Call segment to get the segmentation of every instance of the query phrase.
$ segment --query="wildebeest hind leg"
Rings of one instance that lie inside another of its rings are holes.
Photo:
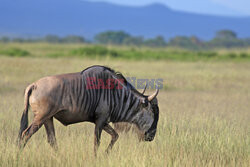
[[[36,133],[42,125],[43,124],[36,121],[32,121],[34,122],[22,133],[22,144],[21,148],[24,148],[28,141],[34,133]]]
[[[109,134],[110,134],[112,138],[110,143],[107,149],[106,150],[107,153],[111,150],[113,146],[118,139],[119,136],[115,130],[108,124],[106,124],[103,129]]]
[[[46,130],[47,136],[47,140],[48,142],[51,146],[53,148],[56,150],[58,149],[55,135],[54,123],[53,122],[53,117],[51,117],[51,118],[45,121],[44,124]]]

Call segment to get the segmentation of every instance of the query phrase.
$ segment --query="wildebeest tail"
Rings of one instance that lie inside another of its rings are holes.
[[[25,91],[24,98],[24,106],[25,106],[22,116],[20,124],[20,128],[18,138],[18,144],[21,144],[19,143],[22,137],[22,134],[24,130],[28,127],[28,116],[29,102],[29,98],[31,94],[34,87],[34,85],[32,84],[28,86]]]

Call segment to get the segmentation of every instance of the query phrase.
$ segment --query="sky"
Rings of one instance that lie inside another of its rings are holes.
[[[178,10],[197,13],[208,14],[218,15],[229,16],[250,16],[250,0],[87,0],[90,1],[98,1],[109,2],[117,4],[136,6],[148,5],[149,4],[156,3],[160,3],[164,4],[173,9]]]

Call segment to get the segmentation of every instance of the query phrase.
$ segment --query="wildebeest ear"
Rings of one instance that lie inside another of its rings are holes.
[[[158,105],[158,102],[157,98],[155,98],[149,102],[154,105]]]

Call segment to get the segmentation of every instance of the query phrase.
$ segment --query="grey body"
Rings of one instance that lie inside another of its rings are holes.
[[[155,98],[158,92],[156,94],[149,97],[143,95],[136,91],[125,79],[121,74],[115,72],[110,68],[102,66],[92,66],[78,73],[65,74],[45,77],[33,83],[26,88],[25,95],[25,109],[22,117],[19,135],[19,142],[20,146],[24,146],[30,137],[43,125],[45,126],[48,137],[48,142],[54,147],[56,147],[55,132],[53,122],[53,118],[59,120],[62,124],[67,125],[87,121],[95,124],[95,153],[100,141],[101,131],[104,130],[112,136],[112,140],[109,146],[109,150],[118,138],[118,134],[114,130],[109,124],[111,122],[127,122],[136,124],[141,131],[145,134],[145,140],[150,142],[154,138],[156,130],[158,118],[158,113],[154,114],[150,101]],[[96,88],[89,88],[89,78],[105,81],[112,79],[116,81],[115,88],[111,89],[102,87]],[[34,119],[31,125],[28,128],[28,110],[29,104],[34,114]]]

